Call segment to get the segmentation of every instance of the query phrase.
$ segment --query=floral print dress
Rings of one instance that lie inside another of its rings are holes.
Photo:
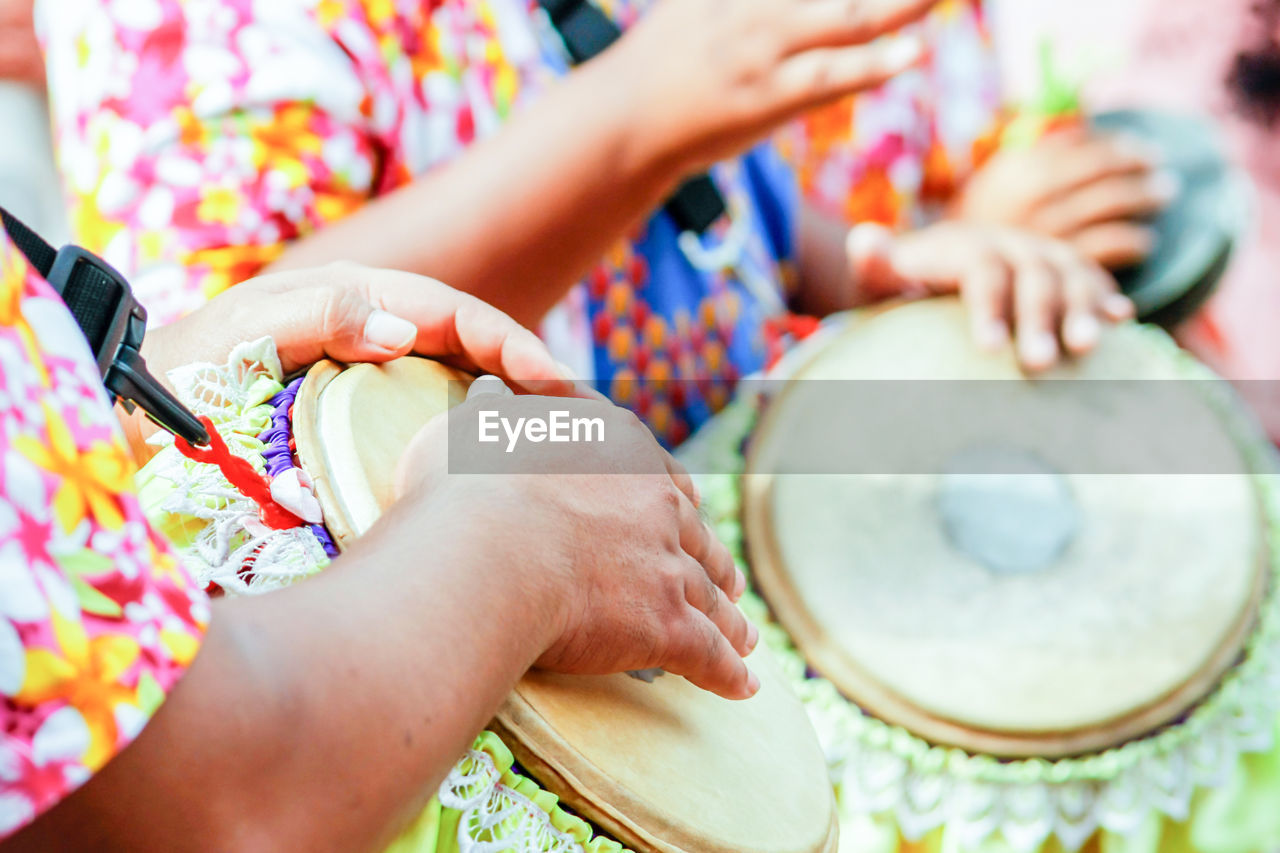
[[[894,228],[919,227],[935,217],[939,207],[996,148],[1004,125],[998,65],[982,0],[942,0],[922,21],[908,29],[927,45],[923,64],[875,90],[810,113],[782,134],[780,145],[795,165],[804,193],[822,209],[851,223],[875,222]]]
[[[133,492],[134,467],[85,340],[56,293],[32,271],[20,253],[0,233],[0,841],[67,796],[135,738],[196,654],[209,616],[208,600],[148,523]]]
[[[60,165],[70,194],[75,238],[129,275],[154,322],[169,322],[271,263],[288,242],[310,234],[453,157],[492,132],[569,70],[561,43],[533,0],[45,0],[36,11],[48,55],[50,89]],[[544,323],[543,333],[560,360],[644,417],[660,437],[674,444],[729,398],[734,381],[765,361],[764,319],[779,306],[792,250],[796,193],[793,173],[769,144],[715,170],[714,177],[734,213],[690,252],[682,248],[675,224],[662,212],[617,243]],[[651,0],[612,0],[603,8],[625,28],[634,22]]]

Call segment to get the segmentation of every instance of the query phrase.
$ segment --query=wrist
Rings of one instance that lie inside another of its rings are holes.
[[[589,96],[594,104],[602,105],[594,113],[605,122],[616,162],[626,175],[632,175],[641,180],[657,181],[671,190],[683,179],[699,169],[686,141],[664,117],[669,111],[669,98],[661,91],[652,61],[647,61],[643,50],[637,48],[637,32],[632,30],[598,57],[582,67],[576,74],[594,90]],[[636,29],[645,26],[643,20]]]
[[[510,638],[519,645],[526,669],[562,635],[569,620],[572,591],[565,563],[572,558],[572,544],[559,542],[564,523],[540,512],[540,504],[526,493],[505,486],[500,477],[442,474],[419,482],[404,492],[379,527],[396,529],[394,536],[407,536],[407,544],[421,561],[423,542],[432,542],[430,559],[443,571],[465,574],[473,585],[474,600],[490,614],[498,614]]]

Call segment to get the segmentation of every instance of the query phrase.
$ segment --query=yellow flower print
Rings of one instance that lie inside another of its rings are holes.
[[[395,6],[392,0],[369,0],[365,5],[370,22],[375,25],[384,25],[390,22],[393,18],[395,14]]]
[[[103,251],[124,229],[124,224],[105,216],[96,203],[96,198],[101,189],[99,185],[92,194],[82,195],[78,192],[71,208],[72,232],[86,248],[96,251]],[[107,155],[103,153],[103,163]]]
[[[28,436],[21,436],[14,440],[14,447],[36,465],[60,480],[54,500],[55,515],[65,531],[72,531],[88,514],[108,529],[117,530],[124,524],[118,496],[131,490],[134,465],[121,446],[105,441],[96,441],[86,449],[79,448],[63,418],[48,405],[44,404],[48,444]]]
[[[255,276],[282,253],[285,247],[285,243],[278,243],[267,246],[237,245],[198,250],[184,254],[179,261],[189,269],[200,271],[197,278],[201,281],[202,291],[207,298],[211,298],[232,286]]]
[[[55,634],[61,654],[46,648],[29,648],[26,653],[26,673],[22,687],[13,700],[19,706],[34,707],[60,700],[80,712],[90,732],[90,745],[82,761],[91,770],[97,770],[113,755],[118,737],[115,710],[122,704],[137,705],[137,692],[121,683],[121,677],[138,659],[141,650],[135,640],[124,634],[107,634],[90,639],[79,621],[61,616],[54,610],[52,619]]]
[[[345,11],[345,7],[341,0],[320,0],[316,7],[315,13],[318,21],[323,27],[328,28],[341,19]]]
[[[0,256],[0,326],[15,326],[19,319],[19,311],[25,283],[25,264],[17,263],[11,256],[7,248]]]
[[[269,122],[252,121],[249,130],[253,143],[253,164],[255,168],[264,171],[270,168],[301,176],[301,181],[305,182],[308,176],[305,168],[298,160],[298,154],[321,154],[325,138],[313,127],[317,114],[314,108],[306,104],[297,103],[278,106]]]
[[[234,225],[240,217],[241,197],[232,189],[214,186],[205,188],[202,192],[202,197],[197,210],[197,217],[202,222],[208,224]]]

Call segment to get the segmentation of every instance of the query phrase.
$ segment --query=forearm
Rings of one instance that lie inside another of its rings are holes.
[[[393,513],[326,573],[304,584],[259,598],[218,602],[206,644],[191,668],[140,737],[82,789],[13,841],[14,850],[76,849],[169,850],[183,848],[348,850],[377,849],[415,815],[536,655],[556,619],[532,589],[504,581],[529,568],[501,566],[511,549],[481,544],[501,540],[501,532],[477,531],[484,521],[418,508]]]
[[[491,302],[528,326],[536,323],[613,243],[660,204],[681,178],[681,164],[648,148],[629,88],[630,69],[611,50],[579,69],[490,138],[400,190],[374,200],[353,215],[293,244],[271,269],[310,266],[341,258],[430,275]]]

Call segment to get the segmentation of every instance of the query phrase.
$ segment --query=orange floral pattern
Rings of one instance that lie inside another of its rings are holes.
[[[909,29],[926,43],[926,58],[919,68],[895,78],[878,90],[849,98],[810,114],[781,134],[780,146],[796,168],[803,191],[822,208],[852,224],[871,221],[899,229],[921,225],[993,151],[1004,123],[998,70],[981,0],[943,0],[924,20]]]
[[[196,654],[208,617],[208,601],[147,523],[133,491],[134,469],[86,343],[59,298],[32,270],[8,240],[0,236],[0,840],[20,828],[73,791],[135,737]]]

